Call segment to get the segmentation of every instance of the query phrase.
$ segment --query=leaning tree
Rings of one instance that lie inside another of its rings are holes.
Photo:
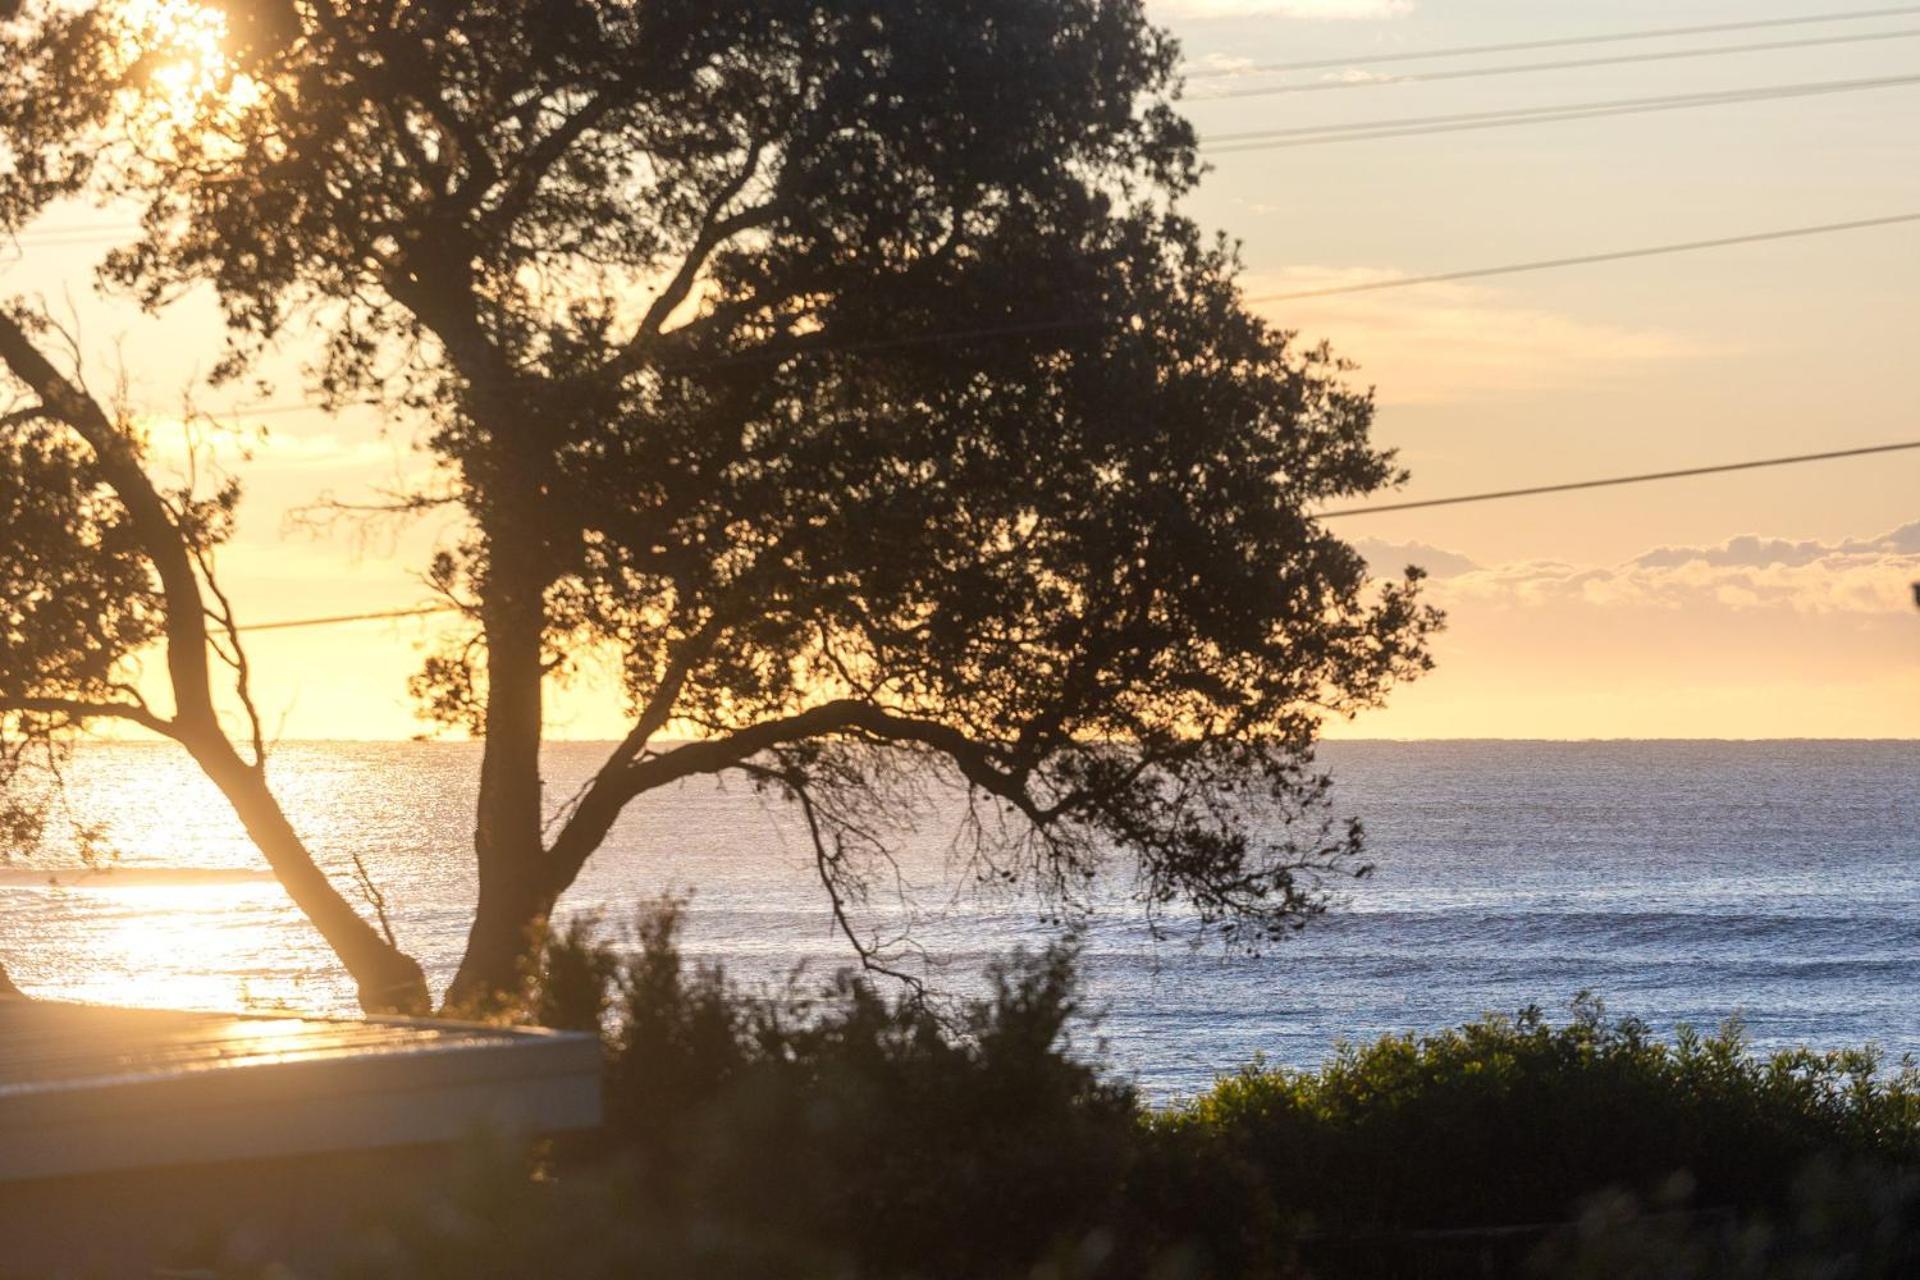
[[[69,740],[78,730],[107,721],[129,724],[179,743],[223,794],[285,889],[351,971],[367,1009],[425,1011],[430,1001],[421,967],[357,912],[314,860],[268,784],[267,748],[234,609],[212,574],[215,551],[228,534],[238,489],[228,482],[205,494],[156,482],[133,418],[95,395],[82,380],[78,348],[31,299],[0,299],[0,859],[40,841]],[[151,40],[127,59],[129,26],[97,11],[62,7],[0,31],[8,57],[0,60],[0,235],[9,237],[53,201],[83,193],[94,177],[89,139],[109,122],[141,132],[155,101],[141,90],[153,68],[196,53],[190,30]],[[129,659],[159,651],[167,699],[156,707],[133,680]],[[245,725],[237,743],[220,714],[222,685]],[[98,837],[95,828],[76,823],[83,851]],[[113,77],[92,75],[104,63],[118,68]],[[14,991],[0,968],[0,996]]]
[[[372,401],[426,417],[443,489],[411,500],[458,503],[470,534],[428,572],[471,629],[426,663],[413,684],[431,715],[484,738],[474,839],[480,899],[451,1000],[481,1001],[513,984],[536,930],[629,806],[678,779],[737,770],[781,792],[803,811],[831,901],[857,888],[886,835],[871,819],[898,770],[946,771],[996,820],[975,823],[977,871],[1073,897],[1104,866],[1126,869],[1149,912],[1187,902],[1204,925],[1256,940],[1321,908],[1317,873],[1354,865],[1358,828],[1332,823],[1311,749],[1322,717],[1365,707],[1422,666],[1434,618],[1409,581],[1381,582],[1311,511],[1396,481],[1392,458],[1369,442],[1372,405],[1323,349],[1302,349],[1243,305],[1232,246],[1204,235],[1179,208],[1201,175],[1193,131],[1173,110],[1178,50],[1132,0],[415,0],[232,0],[220,49],[135,131],[104,115],[86,152],[96,188],[143,205],[142,235],[110,260],[109,275],[153,306],[207,282],[225,305],[233,373],[292,331],[320,334],[313,386],[330,403]],[[580,793],[554,807],[540,783],[544,687],[584,652],[617,654],[631,727]],[[34,54],[134,98],[155,92],[126,44],[45,41]]]

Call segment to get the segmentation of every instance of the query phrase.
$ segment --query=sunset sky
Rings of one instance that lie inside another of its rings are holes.
[[[1337,526],[1384,569],[1421,562],[1451,620],[1431,676],[1337,733],[1353,737],[1920,736],[1920,618],[1909,583],[1920,579],[1920,452],[1647,486],[1352,519]],[[1329,340],[1379,392],[1378,434],[1413,471],[1409,499],[1920,438],[1914,347],[1920,334],[1920,223],[1781,242],[1260,307],[1306,341]],[[1876,89],[1688,110],[1222,154],[1190,211],[1242,239],[1251,295],[1920,212],[1920,84]],[[1365,78],[1367,55],[1821,13],[1809,0],[1609,0],[1160,0],[1194,67],[1186,109],[1204,134],[1905,75],[1920,72],[1920,15],[1381,66],[1381,75],[1908,30],[1915,38],[1265,96],[1242,91],[1277,84]],[[316,534],[290,523],[290,512],[327,494],[350,500],[421,471],[410,424],[360,412],[333,419],[311,410],[234,419],[269,429],[221,445],[249,493],[239,540],[222,555],[225,582],[253,622],[422,604],[419,570],[450,524]],[[155,320],[94,294],[88,271],[103,248],[88,231],[125,221],[117,211],[80,208],[50,214],[0,261],[0,293],[38,292],[75,315],[96,388],[125,366],[132,402],[163,418],[218,354],[218,329],[203,298]],[[420,732],[403,688],[436,624],[418,620],[260,634],[252,642],[262,709],[286,738],[395,738]],[[621,733],[618,698],[590,681],[556,696],[554,736],[595,739]],[[1351,65],[1274,77],[1248,65],[1351,57]],[[291,351],[268,404],[305,399]],[[233,403],[231,392],[201,391],[204,407]]]

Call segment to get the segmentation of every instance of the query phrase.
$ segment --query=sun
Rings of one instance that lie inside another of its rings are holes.
[[[229,18],[222,9],[188,0],[125,0],[114,10],[120,45],[127,59],[127,69],[142,84],[145,105],[157,115],[156,125],[185,127],[210,106],[217,107],[234,95],[238,78],[228,53]]]

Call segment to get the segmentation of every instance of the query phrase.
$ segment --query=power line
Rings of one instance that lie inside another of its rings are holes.
[[[1710,239],[1517,263],[1316,289],[1249,295],[1242,302],[1258,304],[1412,287],[1420,285],[1634,259],[1889,226],[1920,221],[1920,211]],[[753,351],[696,361],[675,362],[662,368],[669,372],[823,355],[868,353],[943,342],[962,342],[992,337],[1054,332],[1094,326],[1104,321],[1091,317],[1077,317],[893,336],[868,341],[827,344],[784,350]],[[321,410],[342,411],[389,408],[380,401],[353,401],[334,407],[315,400],[219,409],[218,415],[244,418]]]
[[[1882,217],[1807,226],[1765,232],[1472,269],[1307,290],[1248,296],[1242,301],[1256,304],[1394,289],[1429,284],[1634,259],[1880,227],[1920,221],[1920,211]]]
[[[1920,74],[1761,87],[1697,94],[1673,95],[1482,112],[1380,119],[1335,125],[1288,128],[1212,135],[1203,142],[1203,149],[1220,154],[1503,127],[1843,93],[1920,84]]]
[[[1754,95],[1795,94],[1816,91],[1848,91],[1906,84],[1920,80],[1920,76],[1907,75],[1753,86],[1719,90],[1525,106],[1478,111],[1375,118],[1326,124],[1208,133],[1203,139],[1203,145],[1445,124],[1501,121],[1516,117],[1613,110],[1627,107],[1662,106],[1670,104],[1717,103],[1727,99],[1742,100]]]
[[[261,416],[274,416],[314,410],[324,410],[330,412],[343,412],[361,409],[393,407],[383,401],[348,401],[337,405],[330,405],[322,401],[306,401],[271,404],[255,407],[237,407],[214,411],[219,416],[242,418]]]
[[[1417,73],[1351,80],[1331,80],[1226,90],[1188,100],[1191,104],[1307,92],[1369,88],[1400,84],[1438,82],[1515,74],[1612,66],[1903,39],[1920,36],[1920,30],[1903,30],[1671,51],[1617,55],[1583,59],[1569,59]]]
[[[769,363],[801,358],[868,354],[941,343],[964,343],[998,337],[1040,334],[1098,327],[1115,319],[1127,319],[1131,312],[1110,316],[1087,315],[1006,323],[783,348],[775,346],[742,351],[722,356],[664,361],[654,368],[663,373],[674,374],[710,369]],[[236,407],[216,411],[219,415],[241,418],[316,410],[336,411],[393,408],[384,402],[369,400],[330,406],[318,401],[289,402],[252,408]]]
[[[1920,13],[1920,6],[1904,6],[1866,10],[1678,27],[1643,29],[1624,32],[1472,46],[1457,46],[1390,53],[1367,53],[1340,57],[1188,72],[1189,78],[1197,79],[1265,72],[1283,72],[1346,67],[1367,63],[1398,62],[1483,54],[1502,53],[1625,42],[1892,17],[1905,17]]]
[[[323,617],[287,619],[255,624],[243,624],[236,629],[242,632],[262,632],[374,621],[421,617],[458,611],[453,605],[439,605],[405,609]]]
[[[1627,485],[1915,450],[1920,450],[1920,440],[1841,450],[1570,482],[1433,499],[1352,508],[1316,513],[1314,518],[1322,520],[1369,515]],[[242,632],[259,632],[428,616],[459,611],[454,605],[440,605],[369,613],[283,620],[239,627]]]
[[[1314,518],[1321,520],[1431,508],[1635,484],[1890,453],[1920,449],[1919,440],[1850,449],[1571,482],[1462,495],[1452,497],[1348,508],[1316,513]]]

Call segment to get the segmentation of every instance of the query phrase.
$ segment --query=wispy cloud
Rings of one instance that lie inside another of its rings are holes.
[[[1691,337],[1662,330],[1602,323],[1517,304],[1500,290],[1459,283],[1440,283],[1399,290],[1254,304],[1267,318],[1312,340],[1327,338],[1339,353],[1360,363],[1363,379],[1379,386],[1383,400],[1398,403],[1445,403],[1505,393],[1588,386],[1621,371],[1651,363],[1715,354],[1719,349]],[[1245,278],[1248,296],[1305,292],[1396,278],[1399,273],[1374,268],[1299,267]]]
[[[1660,548],[1617,566],[1579,565],[1556,561],[1525,561],[1436,575],[1434,590],[1441,602],[1459,608],[1514,610],[1557,609],[1653,610],[1665,614],[1766,612],[1815,616],[1895,615],[1905,620],[1912,612],[1912,583],[1920,579],[1920,522],[1874,537],[1823,543],[1745,535],[1710,547]],[[1441,551],[1442,565],[1466,560]],[[1362,552],[1377,565],[1376,552],[1362,545]]]
[[[345,435],[331,429],[311,430],[197,430],[190,436],[177,419],[149,418],[145,423],[149,464],[160,474],[180,475],[188,469],[190,441],[203,468],[209,461],[244,478],[263,470],[352,470],[384,465],[390,468],[409,452],[394,438],[365,433]]]
[[[1649,568],[1677,567],[1697,562],[1716,567],[1769,568],[1779,566],[1798,567],[1835,559],[1900,557],[1920,555],[1920,520],[1874,538],[1844,540],[1839,542],[1797,541],[1744,534],[1712,547],[1660,547],[1635,559],[1634,566]]]
[[[1478,570],[1480,566],[1472,559],[1462,554],[1418,542],[1395,543],[1369,538],[1354,539],[1353,545],[1377,573],[1395,575],[1407,567],[1417,567],[1435,579],[1453,577]]]
[[[1447,612],[1448,626],[1435,642],[1436,671],[1396,692],[1385,712],[1363,717],[1356,732],[1392,736],[1650,737],[1911,736],[1920,699],[1920,665],[1915,664],[1912,582],[1920,577],[1920,528],[1911,526],[1876,536],[1813,541],[1751,536],[1700,547],[1665,547],[1614,565],[1532,560],[1458,568],[1470,558],[1417,544],[1358,543],[1382,574],[1424,561],[1435,572],[1425,597]]]
[[[1357,67],[1351,67],[1324,73],[1320,76],[1320,81],[1347,84],[1385,84],[1395,82],[1398,77],[1391,73],[1379,72]]]
[[[1209,76],[1237,76],[1256,72],[1258,65],[1253,59],[1242,55],[1229,55],[1217,52],[1210,52],[1198,58],[1192,59],[1189,64],[1192,68]]]

